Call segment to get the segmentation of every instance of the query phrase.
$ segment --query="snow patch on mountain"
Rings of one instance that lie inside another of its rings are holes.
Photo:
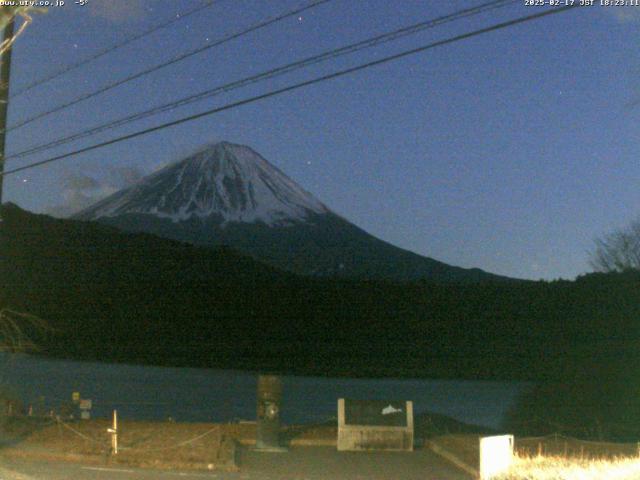
[[[268,225],[285,225],[304,221],[312,214],[330,213],[329,209],[278,169],[249,147],[225,142],[221,142],[198,151],[190,157],[168,166],[144,178],[132,186],[115,193],[76,215],[78,219],[91,220],[103,217],[113,217],[126,214],[148,214],[178,222],[195,217],[203,218],[218,216],[222,218],[222,223],[233,222],[243,222],[247,223],[262,222]]]

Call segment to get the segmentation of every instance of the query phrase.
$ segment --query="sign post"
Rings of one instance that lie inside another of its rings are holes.
[[[90,399],[81,399],[79,403],[80,414],[80,418],[83,420],[88,420],[91,418],[92,400]]]

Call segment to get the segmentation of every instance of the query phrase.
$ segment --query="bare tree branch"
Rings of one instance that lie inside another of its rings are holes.
[[[591,254],[590,264],[596,271],[605,272],[621,272],[633,270],[640,270],[640,218],[639,218],[623,229],[619,229],[599,239],[595,239],[595,247]]]
[[[4,308],[0,310],[0,352],[7,352],[14,353],[37,350],[37,346],[31,336],[34,333],[42,333],[50,330],[50,328],[44,320],[34,315],[20,312],[7,308]]]
[[[41,12],[46,11],[46,9],[27,6],[12,6],[14,7],[5,6],[0,8],[0,31],[4,29],[17,16],[22,17],[24,21],[16,33],[12,37],[7,39],[0,43],[0,55],[4,54],[8,50],[9,50],[18,37],[23,33],[26,28],[31,22],[32,18],[28,13],[35,12]]]

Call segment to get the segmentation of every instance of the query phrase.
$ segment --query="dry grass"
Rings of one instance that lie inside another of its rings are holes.
[[[619,443],[587,441],[556,435],[546,437],[530,438],[515,438],[515,461],[508,473],[496,478],[497,480],[640,480],[640,455],[638,443]],[[470,469],[479,469],[479,437],[475,435],[447,435],[430,440]]]
[[[186,468],[235,470],[235,445],[232,439],[224,433],[220,425],[195,423],[191,424],[164,422],[145,422],[123,421],[119,423],[119,451],[117,455],[112,455],[110,436],[107,431],[110,426],[109,420],[93,420],[71,423],[51,421],[42,425],[35,425],[29,432],[20,430],[20,434],[12,444],[8,445],[2,450],[3,454],[47,457],[52,459],[92,461],[98,463],[104,462],[162,468]],[[20,428],[19,421],[15,429]]]
[[[35,480],[33,477],[17,472],[0,467],[0,479],[5,480]]]
[[[117,455],[112,455],[110,435],[107,431],[112,421],[105,419],[94,419],[89,421],[57,422],[53,419],[38,419],[34,417],[11,417],[0,423],[0,454],[4,455],[101,464],[110,463],[160,468],[180,468],[237,470],[236,455],[237,444],[255,445],[256,423],[223,424],[151,422],[120,420],[119,425],[119,451]],[[282,441],[291,445],[335,445],[337,433],[335,425],[284,426],[282,433]],[[0,480],[4,479],[0,471]]]
[[[640,479],[640,458],[636,457],[595,459],[591,458],[584,459],[576,458],[568,458],[560,456],[531,456],[519,454],[515,457],[513,465],[507,473],[496,478],[496,480],[621,480],[635,480]]]
[[[586,441],[560,435],[554,435],[540,438],[515,438],[515,448],[518,453],[525,457],[539,456],[552,457],[575,458],[593,458],[597,459],[610,458],[633,457],[638,455],[638,443],[620,443],[597,441]]]

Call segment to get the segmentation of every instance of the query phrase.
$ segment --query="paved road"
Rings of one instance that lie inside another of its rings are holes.
[[[240,455],[240,472],[229,473],[223,472],[208,472],[152,470],[121,467],[86,466],[75,464],[6,459],[1,462],[5,467],[30,476],[35,480],[149,480],[153,479],[164,480],[174,479],[257,480],[384,480],[392,479],[414,480],[469,480],[470,477],[430,451],[423,450],[411,453],[382,452],[376,453],[357,453],[337,452],[333,447],[296,447],[285,453],[260,453],[244,449]]]
[[[136,469],[124,467],[115,467],[87,466],[78,464],[59,462],[20,460],[10,460],[2,459],[2,465],[8,470],[16,472],[21,476],[15,476],[15,480],[150,480],[154,479],[163,480],[175,479],[196,480],[204,480],[209,479],[216,480],[225,478],[212,473],[202,472],[172,472],[156,470]],[[0,476],[0,480],[14,480],[13,476],[7,474]]]

